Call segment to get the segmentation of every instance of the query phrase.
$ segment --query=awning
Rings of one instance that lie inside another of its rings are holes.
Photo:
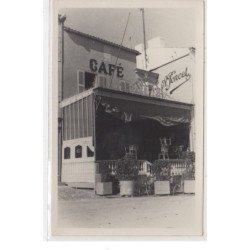
[[[151,119],[155,120],[159,122],[165,126],[174,126],[180,124],[185,124],[190,123],[191,119],[191,115],[192,105],[188,104],[174,102],[170,101],[162,100],[155,100],[155,98],[144,97],[140,97],[126,93],[120,93],[116,96],[114,93],[111,95],[100,93],[100,95],[97,94],[97,102],[98,108],[103,110],[103,111],[122,119],[125,123],[140,119]]]
[[[186,119],[182,117],[178,118],[174,117],[168,117],[152,116],[142,116],[142,119],[151,119],[159,122],[161,125],[169,127],[171,126],[175,126],[181,124],[187,124],[191,121],[188,119]]]

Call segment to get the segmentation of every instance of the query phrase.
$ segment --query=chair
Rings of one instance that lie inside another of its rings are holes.
[[[167,139],[164,137],[162,138],[160,138],[161,150],[161,151],[158,155],[158,159],[169,159],[169,147],[171,144],[171,139]]]
[[[138,149],[137,145],[129,145],[127,150],[126,146],[125,149],[125,158],[134,159],[138,160],[137,159],[137,155]]]

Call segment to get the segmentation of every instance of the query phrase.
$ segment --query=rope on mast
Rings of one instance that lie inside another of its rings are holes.
[[[122,46],[126,31],[127,28],[130,15],[130,11],[127,19],[127,21],[126,26],[124,31],[121,43],[119,47],[119,50],[118,51],[116,60],[115,65],[115,69],[116,69],[119,56],[121,47]],[[114,72],[113,72],[110,83],[109,88],[111,87],[113,80]]]
[[[147,58],[146,47],[146,37],[145,28],[145,24],[144,9],[142,8],[140,9],[142,13],[143,28],[143,34],[144,48],[145,62],[145,68],[147,71],[147,60],[148,56]]]

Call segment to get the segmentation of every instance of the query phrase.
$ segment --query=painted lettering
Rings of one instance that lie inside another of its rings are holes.
[[[105,64],[106,63],[102,62],[99,68],[98,72],[101,73],[108,74],[106,68]]]
[[[123,71],[123,67],[117,67],[117,77],[123,78],[122,77],[124,76]]]
[[[170,89],[173,84],[179,82],[179,81],[183,82],[178,85],[179,86],[183,85],[183,83],[187,82],[191,77],[192,76],[188,73],[188,69],[186,66],[185,70],[177,74],[177,72],[175,71],[170,72],[168,75],[166,75],[162,81],[162,86],[167,92]],[[175,87],[174,89],[176,89]]]
[[[89,65],[91,70],[95,72],[97,71],[97,61],[94,59],[90,59]]]
[[[111,64],[109,64],[109,75],[112,75],[115,70],[115,65]]]
[[[103,62],[99,63],[101,64],[99,66],[98,63],[95,59],[90,59],[89,64],[89,65],[91,71],[101,73],[106,75],[110,75],[110,76],[116,73],[117,77],[122,78],[123,78],[124,74],[123,73],[124,68],[120,66],[116,66],[112,64],[106,64]]]

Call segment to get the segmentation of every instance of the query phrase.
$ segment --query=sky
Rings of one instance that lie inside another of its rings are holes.
[[[135,8],[133,9],[121,9],[115,8],[95,9],[79,8],[77,9],[61,9],[58,14],[66,14],[65,26],[81,31],[85,33],[99,37],[118,44],[121,44],[122,38],[125,28],[129,13],[130,15],[128,25],[124,39],[123,45],[130,48],[134,48],[138,44],[143,43],[143,32],[142,15],[140,9]],[[169,9],[145,9],[145,18],[146,40],[159,36],[163,37],[165,39],[167,47],[195,47],[195,16],[194,9],[185,8],[183,9]]]

